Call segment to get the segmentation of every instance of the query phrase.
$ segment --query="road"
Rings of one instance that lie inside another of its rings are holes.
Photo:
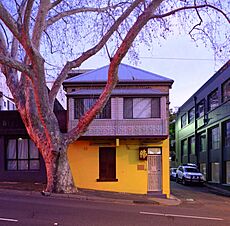
[[[47,198],[35,193],[29,194],[6,192],[0,190],[0,226],[51,226],[55,225],[62,226],[134,226],[149,226],[153,225],[160,226],[216,226],[225,226],[230,225],[230,202],[229,198],[220,196],[210,193],[208,189],[204,187],[185,186],[172,183],[172,189],[173,193],[182,200],[182,204],[178,206],[160,206],[147,204],[119,203],[100,202],[87,200],[82,200],[53,196]]]

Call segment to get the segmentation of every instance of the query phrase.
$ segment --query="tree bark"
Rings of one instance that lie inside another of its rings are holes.
[[[68,159],[67,154],[67,147],[61,147],[61,149],[59,145],[59,150],[48,150],[42,151],[42,154],[47,153],[47,156],[43,158],[45,162],[46,169],[47,175],[47,184],[46,188],[43,192],[42,194],[45,195],[49,195],[52,193],[73,193],[77,192],[77,188],[75,187],[72,175],[70,168]]]

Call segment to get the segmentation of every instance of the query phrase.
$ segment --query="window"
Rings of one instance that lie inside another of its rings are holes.
[[[181,128],[185,127],[186,125],[186,114],[184,114],[181,118]]]
[[[205,105],[205,100],[203,100],[199,102],[197,106],[197,117],[200,117],[204,115]]]
[[[7,170],[12,170],[19,171],[23,170],[26,171],[35,170],[39,170],[40,168],[39,152],[35,145],[31,140],[27,139],[23,139],[19,138],[20,139],[9,139],[7,144],[6,155],[6,166]]]
[[[82,115],[83,116],[86,111],[87,111],[96,103],[97,99],[95,98],[76,98],[74,101],[74,117],[75,119],[79,119]],[[96,119],[110,119],[111,117],[111,100],[109,100],[103,109],[98,115],[97,113]]]
[[[200,171],[203,175],[206,181],[206,163],[200,163]]]
[[[182,141],[181,144],[181,150],[182,148],[181,152],[182,150],[182,156],[187,156],[188,154],[188,146],[187,139],[186,139]]]
[[[226,183],[229,184],[230,184],[230,161],[227,161],[225,162],[226,166]]]
[[[190,139],[188,140],[189,142],[189,150],[190,154],[193,154],[194,156],[195,152],[195,137],[193,136],[188,138]]]
[[[205,152],[206,150],[206,134],[205,133],[201,133],[201,135],[200,133],[198,137],[199,145],[199,151],[201,152]]]
[[[219,172],[220,168],[220,164],[218,162],[215,162],[211,163],[211,168],[212,178],[212,182],[219,183],[220,181],[220,176]]]
[[[188,123],[190,123],[194,121],[195,115],[195,109],[193,106],[193,108],[189,110],[188,115]]]
[[[224,102],[230,99],[230,79],[227,80],[227,81],[223,83],[222,88],[222,102]]]
[[[225,123],[223,128],[224,128],[223,134],[224,132],[223,140],[224,138],[223,142],[224,140],[224,147],[230,147],[230,121],[229,121]]]
[[[96,180],[98,181],[117,181],[116,176],[116,148],[112,147],[100,147],[99,150],[99,179]]]
[[[160,98],[124,98],[123,111],[123,115],[124,119],[139,118],[160,118]]]
[[[211,129],[210,134],[210,138],[209,142],[210,146],[210,149],[219,149],[220,147],[220,138],[219,127],[214,127],[216,128]]]
[[[208,95],[208,109],[209,111],[215,109],[217,106],[218,108],[219,103],[218,96],[218,90],[213,91],[211,94]]]

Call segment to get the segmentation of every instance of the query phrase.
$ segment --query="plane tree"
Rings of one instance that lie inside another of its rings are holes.
[[[11,91],[16,105],[30,137],[34,142],[39,150],[44,160],[47,174],[47,186],[44,194],[55,192],[71,193],[76,191],[67,157],[68,145],[74,142],[83,134],[97,114],[102,110],[118,80],[118,66],[128,53],[132,57],[136,56],[136,51],[140,42],[150,45],[161,37],[166,38],[168,34],[173,34],[173,31],[184,30],[195,40],[201,40],[206,43],[210,43],[215,52],[229,56],[229,5],[228,1],[208,0],[131,0],[124,1],[112,0],[91,1],[87,0],[8,0],[10,1],[0,0],[0,54],[1,72],[5,75],[7,84]],[[61,133],[56,116],[53,111],[55,98],[68,74],[72,69],[80,67],[85,61],[99,53],[104,53],[109,57],[110,63],[107,84],[94,106],[83,115],[76,126],[66,133]],[[47,80],[51,76],[55,80],[49,92],[47,88]],[[220,24],[222,30],[218,30]]]

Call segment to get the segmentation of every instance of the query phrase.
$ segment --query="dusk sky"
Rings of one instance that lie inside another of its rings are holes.
[[[210,48],[206,48],[203,44],[196,45],[188,36],[180,37],[172,37],[162,42],[160,46],[155,45],[150,52],[144,46],[140,52],[140,62],[136,66],[126,59],[125,58],[122,62],[169,78],[175,80],[170,93],[170,108],[179,107],[213,75],[225,62],[215,61],[213,52]],[[99,56],[97,55],[82,65],[80,69],[95,69],[108,64],[105,56]]]

